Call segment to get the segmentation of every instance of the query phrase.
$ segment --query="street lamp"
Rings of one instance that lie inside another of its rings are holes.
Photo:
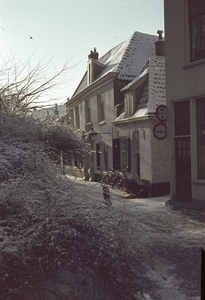
[[[93,126],[90,131],[89,130],[88,135],[91,141],[95,141],[97,137],[97,135],[100,135],[103,139],[107,140],[101,135],[104,134],[110,134],[110,132],[104,133],[97,133],[93,128]]]
[[[93,128],[88,132],[89,138],[90,136],[91,141],[95,141],[97,137],[97,133]]]

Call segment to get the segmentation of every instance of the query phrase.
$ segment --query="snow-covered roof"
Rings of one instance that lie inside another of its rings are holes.
[[[130,119],[147,115],[152,114],[156,112],[156,108],[160,105],[166,105],[166,93],[165,70],[165,57],[161,56],[151,55],[148,60],[145,64],[146,68],[143,67],[143,72],[138,76],[131,82],[126,86],[122,89],[125,91],[127,90],[136,83],[144,76],[148,73],[148,78],[145,85],[144,89],[140,98],[135,112]],[[125,116],[125,112],[118,117],[115,121],[126,119]]]
[[[166,105],[166,92],[165,71],[165,57],[161,56],[157,56],[155,55],[151,57],[150,56],[149,73],[149,90],[148,109],[148,113],[154,113],[156,112],[156,108],[161,104]]]
[[[98,59],[98,62],[102,63],[105,67],[97,78],[96,80],[104,76],[110,72],[116,72],[116,78],[120,80],[124,80],[131,81],[135,79],[139,74],[142,69],[144,63],[148,58],[151,55],[155,53],[155,43],[158,39],[158,36],[147,34],[141,33],[136,31],[130,38],[116,46],[110,50],[104,55]],[[88,86],[87,79],[87,70],[79,85],[74,93],[72,97],[76,95]]]
[[[126,91],[127,90],[137,82],[143,77],[149,73],[149,69],[148,68],[146,69],[138,76],[127,85],[120,91]]]

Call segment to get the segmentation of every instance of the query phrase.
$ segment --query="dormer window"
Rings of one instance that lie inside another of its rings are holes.
[[[132,117],[136,110],[141,97],[145,87],[149,72],[148,71],[149,69],[147,68],[135,79],[121,90],[124,94],[124,102],[125,118],[129,118]]]
[[[133,92],[131,91],[127,91],[124,96],[125,113],[125,117],[128,118],[132,116],[133,112]]]
[[[92,50],[91,52],[88,56],[88,84],[90,84],[95,81],[100,74],[104,68],[105,66],[101,63],[98,60],[99,53],[95,50],[97,49],[95,47],[93,52]]]

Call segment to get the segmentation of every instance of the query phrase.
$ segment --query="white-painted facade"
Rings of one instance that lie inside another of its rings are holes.
[[[157,140],[153,134],[153,128],[155,124],[159,122],[156,117],[156,108],[161,104],[166,104],[165,92],[164,57],[155,55],[155,43],[158,37],[135,32],[131,38],[112,49],[101,58],[98,59],[98,55],[95,50],[89,55],[88,66],[87,70],[85,74],[71,99],[67,100],[66,107],[70,113],[73,108],[73,125],[78,126],[78,130],[87,134],[92,128],[98,133],[96,141],[92,142],[92,147],[94,151],[93,159],[95,179],[100,180],[103,171],[113,168],[119,170],[126,169],[135,177],[137,174],[142,179],[153,185],[166,183],[169,184],[169,172],[167,150],[167,139],[161,140]],[[137,102],[133,101],[130,118],[124,117],[120,110],[124,108],[124,94],[123,89],[129,89],[130,85],[138,86],[146,80],[149,76],[149,85],[147,99],[144,100],[139,97],[141,108],[137,109]],[[102,94],[104,114],[100,114],[101,93]],[[80,119],[75,112],[79,112]],[[149,65],[148,70],[146,65]]]

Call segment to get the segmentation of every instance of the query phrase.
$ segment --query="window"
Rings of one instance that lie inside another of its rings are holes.
[[[75,112],[76,126],[77,129],[80,129],[80,119],[79,110],[79,106],[76,106],[75,108]]]
[[[126,169],[128,172],[130,169],[130,139],[126,137],[120,137],[120,168],[121,170]]]
[[[197,100],[197,127],[198,145],[198,175],[199,179],[205,179],[205,98],[203,98]]]
[[[125,137],[121,137],[118,139],[113,139],[113,168],[116,170],[121,170],[126,169],[128,172],[130,169],[130,138]]]
[[[90,99],[86,99],[85,102],[85,110],[86,120],[86,124],[90,123],[91,122],[91,118],[90,105]]]
[[[102,171],[107,170],[107,165],[108,167],[107,160],[107,144],[103,143],[105,142],[101,142],[97,144],[96,145],[96,151],[97,165],[97,169]]]
[[[191,54],[191,61],[194,61],[205,58],[205,0],[189,0],[189,14],[190,30],[190,34]]]
[[[125,106],[125,117],[127,118],[132,116],[133,110],[133,98],[132,91],[127,92],[124,96]]]
[[[122,152],[121,150],[122,155],[121,153],[122,157],[121,164],[122,165],[122,169],[126,169],[127,167],[127,143],[126,139],[122,139],[121,141],[122,143],[122,147],[121,145],[122,149],[121,148]]]
[[[70,110],[69,108],[69,112],[70,122],[71,126],[74,127],[74,117],[73,108],[71,108]]]
[[[104,107],[104,93],[102,92],[97,95],[98,111],[98,123],[99,123],[105,120]]]

